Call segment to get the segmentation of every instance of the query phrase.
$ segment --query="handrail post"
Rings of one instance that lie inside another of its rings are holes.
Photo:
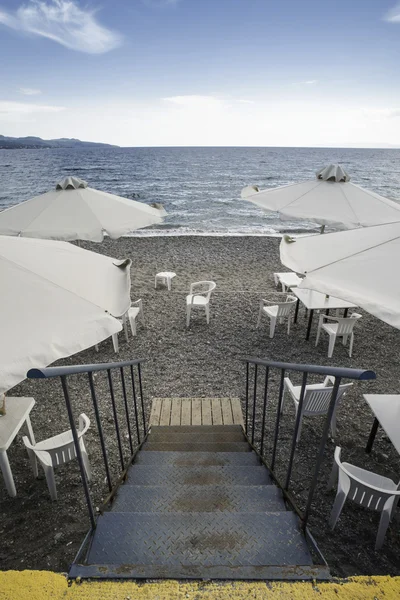
[[[88,483],[83,461],[81,450],[76,427],[72,411],[70,400],[66,376],[62,374],[61,381],[62,387],[66,404],[67,411],[70,423],[71,430],[79,466],[87,504],[92,530],[96,529],[96,522],[92,503]]]
[[[137,400],[135,384],[135,380],[133,366],[132,364],[130,368],[131,372],[132,391],[133,397],[133,401],[135,416],[136,428],[138,444],[140,444],[141,437],[140,434],[139,418],[138,415]]]
[[[263,451],[265,432],[266,411],[267,405],[268,390],[269,372],[269,367],[266,367],[265,376],[264,393],[263,414],[261,432],[260,453],[262,456],[263,452]]]
[[[283,368],[281,371],[281,375],[279,392],[277,412],[276,420],[275,425],[274,439],[272,456],[271,461],[271,470],[273,470],[275,465],[277,445],[278,441],[280,421],[282,409],[284,386],[285,371]]]
[[[298,434],[302,417],[302,412],[304,400],[306,390],[307,378],[308,374],[306,370],[303,374],[301,391],[300,396],[297,412],[295,427],[293,435],[292,443],[285,486],[284,490],[288,491],[289,487],[293,464]]]
[[[125,468],[123,454],[122,445],[119,427],[117,411],[116,408],[114,391],[111,373],[111,369],[107,369],[108,380],[111,400],[114,419],[117,439],[119,453],[122,470]]]
[[[123,395],[124,404],[126,416],[128,433],[129,443],[132,456],[134,452],[134,449],[132,439],[130,420],[129,415],[129,411],[127,399],[126,387],[123,367],[121,367],[120,370],[121,380]]]
[[[138,369],[139,387],[141,399],[142,415],[143,427],[144,435],[148,434],[147,433],[146,421],[145,416],[145,410],[144,405],[143,390],[142,383],[141,368],[140,363],[138,363],[137,368]]]
[[[246,390],[245,395],[246,393],[245,400],[245,429],[246,435],[248,432],[248,414],[249,394],[249,362],[246,362]]]
[[[103,431],[100,416],[96,394],[95,389],[93,377],[93,373],[89,371],[88,375],[90,388],[95,415],[98,430],[99,434],[101,447],[104,461],[108,486],[110,492],[112,489],[112,484],[107,454]]]
[[[258,365],[256,363],[254,373],[254,379],[253,400],[253,405],[252,426],[252,430],[251,441],[254,446],[255,432],[255,413],[256,409],[257,389]]]
[[[320,469],[322,462],[331,424],[332,417],[336,408],[336,402],[341,380],[341,377],[336,377],[334,383],[330,402],[322,434],[313,477],[310,485],[308,497],[302,525],[304,529],[306,527],[317,482]]]

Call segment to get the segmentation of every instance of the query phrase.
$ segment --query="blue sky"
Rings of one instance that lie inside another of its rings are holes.
[[[400,5],[391,0],[0,0],[0,133],[7,135],[38,135],[42,137],[73,137],[128,146],[209,145],[304,146],[327,145],[359,146],[400,145]]]

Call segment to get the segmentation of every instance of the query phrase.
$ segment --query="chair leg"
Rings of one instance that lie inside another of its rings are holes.
[[[338,490],[332,509],[331,514],[329,520],[329,524],[332,530],[334,529],[336,525],[341,513],[347,497],[347,494],[342,490]]]
[[[97,343],[94,347],[96,352],[99,352],[99,346]]]
[[[385,535],[390,521],[390,512],[392,511],[387,510],[383,510],[381,516],[380,522],[376,539],[375,550],[380,550],[384,542]]]
[[[117,334],[112,334],[112,341],[114,349],[115,354],[116,353],[120,352],[119,351],[118,334],[116,333]]]
[[[321,327],[318,327],[317,332],[315,346],[317,346],[319,342],[321,330]]]
[[[288,317],[288,323],[287,332],[288,336],[290,334],[291,320],[291,316]]]
[[[129,320],[130,322],[130,326],[133,338],[135,335],[136,337],[136,321],[135,317],[131,317]]]
[[[170,277],[169,279],[168,277],[167,282],[168,291],[171,291],[171,285],[172,281]]]
[[[335,460],[334,460],[327,486],[327,491],[330,491],[334,486],[338,478],[338,466]]]
[[[129,342],[128,330],[127,321],[127,317],[125,313],[123,316],[123,326],[126,342]]]
[[[349,357],[352,357],[352,353],[354,340],[354,333],[352,333],[350,339],[349,353]]]
[[[157,275],[155,278],[155,289],[157,289],[157,284],[158,280],[157,279]]]
[[[210,316],[209,305],[207,305],[209,304],[205,305],[205,309],[206,317],[207,324],[209,324],[210,320]]]
[[[348,335],[344,335],[342,339],[342,342],[344,346],[347,344],[348,339]]]
[[[191,310],[191,305],[188,305],[187,308],[186,326],[188,328],[190,324]]]
[[[270,327],[270,336],[268,337],[273,338],[274,336],[276,324],[276,318],[271,318]]]
[[[299,427],[296,440],[297,444],[300,440],[301,435],[303,420],[303,413],[300,418],[299,425]],[[296,412],[296,420],[297,418],[297,410]]]
[[[29,458],[32,468],[35,480],[36,479],[38,478],[38,467],[35,453],[31,449],[27,448],[27,450]]]
[[[284,385],[282,397],[281,409],[280,414],[282,415],[283,413],[285,400],[286,398],[286,387],[284,383]]]
[[[44,467],[45,474],[48,487],[51,498],[53,501],[57,500],[57,493],[54,472],[53,468],[51,467],[45,466],[47,467]]]
[[[83,462],[88,482],[90,482],[92,474],[91,473],[91,468],[88,456],[84,442],[82,438],[81,439],[81,445],[80,443],[82,458]]]
[[[333,354],[333,352],[335,345],[336,339],[336,335],[330,333],[329,338],[328,357],[331,358]]]

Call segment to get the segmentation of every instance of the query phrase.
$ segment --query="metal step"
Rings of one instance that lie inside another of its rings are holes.
[[[165,451],[169,452],[173,451],[180,452],[211,452],[215,453],[222,452],[252,452],[250,445],[246,442],[209,443],[171,443],[165,442],[161,443],[151,442],[149,437],[149,441],[145,442],[141,449],[143,451]]]
[[[250,486],[222,486],[182,485],[177,487],[167,486],[144,486],[130,485],[121,487],[111,508],[111,512],[119,512],[176,513],[199,512],[249,513],[285,511],[286,509],[282,494],[278,488],[272,485]]]
[[[135,513],[106,513],[99,518],[86,563],[89,567],[74,566],[69,574],[73,577],[80,576],[131,578],[226,578],[239,579],[248,578],[259,579],[312,577],[312,559],[294,513],[286,511],[254,514],[217,513],[161,514]]]
[[[150,443],[161,443],[165,442],[172,443],[218,443],[241,442],[246,442],[245,438],[242,431],[222,433],[224,432],[190,433],[161,432],[151,431],[148,438]]]
[[[157,426],[151,425],[151,432],[184,433],[213,433],[220,432],[224,433],[231,432],[243,432],[243,429],[241,425],[209,425],[175,426]]]
[[[268,472],[266,468],[262,466],[225,466],[195,467],[184,467],[140,465],[134,464],[129,470],[125,485],[168,486],[195,485],[271,485],[271,480]]]
[[[260,465],[259,457],[253,452],[175,452],[161,451],[144,452],[140,451],[135,458],[134,465],[140,465],[147,464],[171,466],[199,466],[252,465],[256,466]]]

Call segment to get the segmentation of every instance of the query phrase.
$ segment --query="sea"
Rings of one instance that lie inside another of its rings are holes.
[[[89,186],[131,199],[147,203],[160,202],[169,214],[162,225],[141,230],[133,234],[141,236],[176,235],[278,235],[284,232],[306,233],[317,230],[315,224],[302,221],[281,221],[277,214],[264,212],[239,196],[244,186],[255,184],[264,189],[302,181],[315,177],[316,172],[331,163],[340,163],[351,177],[351,181],[400,203],[400,149],[282,148],[262,147],[158,147],[154,148],[120,148],[0,150],[0,211],[54,188],[57,182],[67,176],[76,176],[88,182]]]

